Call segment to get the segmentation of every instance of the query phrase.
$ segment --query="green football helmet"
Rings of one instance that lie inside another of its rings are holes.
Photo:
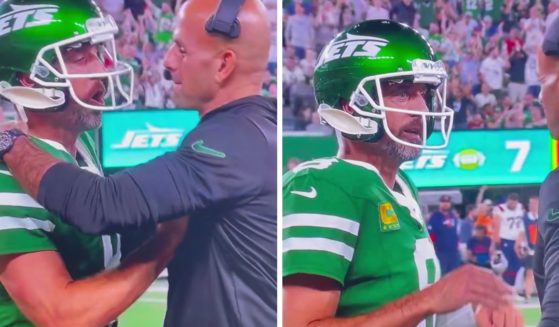
[[[362,22],[350,27],[337,35],[322,51],[314,73],[314,85],[316,98],[319,105],[318,113],[324,121],[350,139],[371,142],[376,142],[385,134],[398,143],[417,148],[436,149],[446,147],[451,131],[454,111],[446,106],[446,88],[447,74],[443,63],[435,60],[434,51],[425,39],[413,29],[404,24],[387,20],[374,20]],[[427,85],[425,100],[429,111],[385,107],[383,92],[384,84],[419,83]],[[396,112],[420,116],[423,123],[422,140],[420,144],[411,143],[396,136],[387,125],[386,112]],[[427,140],[434,128],[436,120],[439,120],[442,137],[441,144],[428,144]]]
[[[5,0],[0,3],[0,95],[12,102],[24,116],[23,108],[35,110],[55,110],[64,106],[70,95],[80,106],[95,110],[111,110],[125,107],[133,102],[133,69],[128,65],[118,61],[114,37],[118,31],[118,26],[112,17],[103,15],[99,7],[92,0]],[[86,44],[96,48],[98,58],[105,68],[101,71],[93,71],[79,74],[69,73],[63,54],[68,48],[77,48]],[[106,88],[106,93],[99,95],[97,104],[87,103],[76,94],[69,80],[74,78],[99,79]],[[123,87],[123,80],[130,80],[130,88]]]

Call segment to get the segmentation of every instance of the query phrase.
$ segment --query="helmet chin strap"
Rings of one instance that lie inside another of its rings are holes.
[[[0,87],[0,96],[4,97],[15,105],[34,110],[45,110],[58,108],[65,104],[66,96],[64,92],[60,90],[43,88],[31,88],[19,86]]]
[[[357,118],[348,113],[344,111],[332,108],[325,104],[321,104],[318,109],[318,113],[323,120],[336,130],[337,130],[345,134],[355,135],[357,136],[361,135],[374,134],[378,132],[378,124],[372,120],[369,120],[374,123],[369,127],[363,126],[357,119]]]

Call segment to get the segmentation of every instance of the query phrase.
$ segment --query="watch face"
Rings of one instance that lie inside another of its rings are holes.
[[[10,147],[12,143],[12,139],[8,133],[6,132],[0,132],[0,153],[4,152],[6,150]]]

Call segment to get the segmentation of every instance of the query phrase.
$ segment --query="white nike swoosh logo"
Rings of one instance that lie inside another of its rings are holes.
[[[310,191],[291,191],[292,194],[299,195],[308,198],[312,199],[316,198],[317,194],[317,192],[315,188],[313,187],[311,187]]]

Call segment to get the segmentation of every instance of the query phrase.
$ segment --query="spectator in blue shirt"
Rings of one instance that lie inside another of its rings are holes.
[[[459,221],[458,229],[459,237],[459,253],[460,251],[462,261],[466,261],[467,245],[469,241],[473,236],[473,232],[475,219],[474,215],[475,213],[475,205],[471,204],[466,206],[466,214],[464,218]]]
[[[460,265],[460,258],[458,248],[458,218],[456,214],[452,209],[451,198],[447,194],[440,197],[439,210],[432,213],[428,223],[428,228],[430,236],[434,244],[435,250],[441,266],[441,272],[443,276],[456,268]]]
[[[474,236],[468,241],[467,246],[467,257],[469,262],[482,267],[491,268],[490,259],[492,256],[491,238],[487,236],[487,231],[485,225],[476,225],[474,229]]]

